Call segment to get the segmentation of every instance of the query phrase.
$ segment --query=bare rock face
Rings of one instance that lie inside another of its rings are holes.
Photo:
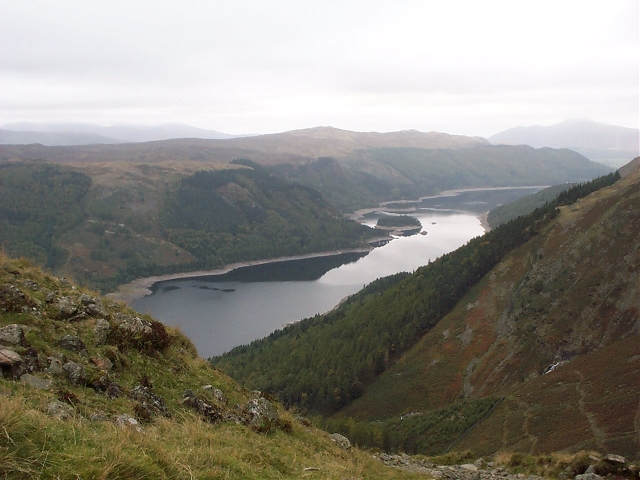
[[[122,429],[129,428],[133,429],[139,433],[143,433],[143,430],[136,419],[132,417],[127,414],[121,414],[114,417],[114,421],[115,425]]]
[[[26,342],[24,335],[24,326],[17,324],[12,324],[4,327],[0,328],[0,345],[11,346],[24,346]]]

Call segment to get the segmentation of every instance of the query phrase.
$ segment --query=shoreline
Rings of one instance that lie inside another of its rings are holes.
[[[156,283],[172,280],[210,276],[224,274],[240,268],[265,264],[333,256],[349,253],[363,253],[372,251],[375,247],[370,246],[368,247],[361,247],[296,255],[290,256],[247,261],[228,264],[213,270],[202,270],[160,275],[136,279],[126,284],[120,285],[116,291],[105,295],[109,299],[122,302],[129,304],[134,301],[152,294],[151,287]]]

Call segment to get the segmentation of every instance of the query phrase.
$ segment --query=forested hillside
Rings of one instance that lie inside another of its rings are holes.
[[[312,189],[289,182],[250,162],[237,162],[228,168],[181,174],[170,168],[140,165],[120,171],[116,165],[87,170],[95,179],[71,166],[31,163],[10,163],[0,167],[0,244],[8,254],[28,257],[51,269],[95,288],[108,291],[132,279],[148,275],[215,267],[231,262],[330,250],[366,246],[367,239],[377,234],[370,229],[347,219]]]
[[[544,185],[586,181],[611,172],[609,168],[597,164],[570,150],[536,149],[526,146],[475,146],[460,149],[382,148],[356,151],[347,156],[334,158],[322,158],[302,164],[283,164],[272,167],[274,171],[288,179],[311,187],[321,192],[324,197],[344,211],[349,212],[387,200],[410,199],[436,194],[446,190],[466,188]]]
[[[464,246],[419,269],[407,278],[397,277],[379,280],[328,314],[308,319],[275,332],[266,338],[235,349],[211,360],[213,364],[250,387],[273,392],[286,404],[326,414],[336,412],[358,398],[377,377],[392,366],[402,354],[412,347],[432,328],[508,253],[537,235],[558,213],[558,207],[574,203],[578,199],[616,181],[620,176],[616,173],[576,186],[560,195],[552,202],[526,216],[520,217],[470,241]]]
[[[542,206],[549,201],[553,200],[558,194],[572,187],[574,184],[562,184],[546,188],[535,193],[497,207],[491,210],[487,216],[487,221],[492,228],[494,228],[500,225],[516,218],[521,215],[525,215]]]

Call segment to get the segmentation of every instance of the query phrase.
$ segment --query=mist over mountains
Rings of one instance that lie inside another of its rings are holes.
[[[600,162],[615,167],[620,167],[640,154],[640,131],[636,129],[607,124],[584,119],[569,119],[557,124],[548,126],[535,125],[527,127],[521,126],[509,129],[496,134],[488,138],[491,143],[513,145],[526,144],[536,148],[548,147],[555,148],[567,148],[582,154],[591,160]]]
[[[27,144],[38,143],[49,146],[130,143],[145,142],[181,138],[222,139],[233,138],[236,136],[212,130],[204,129],[184,124],[173,123],[156,125],[119,125],[103,126],[84,123],[35,123],[23,122],[2,125],[0,129],[0,144]]]

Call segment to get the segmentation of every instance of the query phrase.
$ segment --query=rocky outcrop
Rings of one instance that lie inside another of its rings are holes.
[[[24,334],[24,326],[17,324],[13,324],[0,328],[0,345],[11,346],[22,346],[26,345],[26,342]]]

